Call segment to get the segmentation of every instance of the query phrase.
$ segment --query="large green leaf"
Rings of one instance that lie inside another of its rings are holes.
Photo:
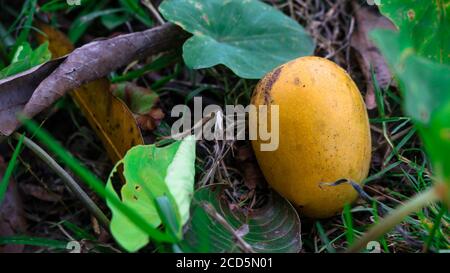
[[[373,38],[387,59],[400,84],[401,89],[403,92],[405,103],[405,110],[413,119],[418,127],[434,166],[439,176],[444,176],[444,179],[450,181],[450,91],[450,66],[423,57],[417,52],[416,48],[411,47],[408,40],[402,34],[390,31],[382,30],[378,30],[372,33]]]
[[[151,226],[156,227],[160,226],[162,222],[162,212],[172,209],[175,213],[179,236],[181,240],[181,227],[188,221],[190,204],[193,194],[195,170],[195,138],[191,136],[180,142],[176,142],[168,146],[160,148],[154,145],[138,146],[130,150],[121,162],[116,166],[106,186],[115,193],[112,179],[119,166],[123,164],[123,176],[126,182],[121,189],[120,196],[123,203],[146,219]],[[147,234],[133,224],[126,215],[122,214],[112,203],[108,202],[108,205],[112,211],[113,215],[111,222],[111,231],[116,240],[128,251],[133,252],[138,250],[147,244],[150,239]],[[157,201],[163,200],[158,208]],[[161,197],[167,197],[164,201]]]
[[[433,164],[436,174],[439,178],[450,182],[450,118],[450,59],[450,33],[449,29],[450,23],[450,1],[424,0],[407,1],[403,0],[387,0],[382,2],[380,8],[381,12],[392,20],[399,28],[398,32],[378,30],[371,35],[387,59],[400,84],[405,99],[405,110],[414,120]]]
[[[401,31],[400,35],[403,42],[407,42],[409,46],[415,48],[417,53],[420,55],[440,63],[450,64],[450,2],[447,0],[384,0],[380,2],[380,9],[383,14],[388,17],[398,26]]]
[[[208,68],[222,63],[235,73],[242,78],[259,79],[279,65],[298,57],[313,54],[314,44],[310,37],[299,24],[279,11],[257,0],[165,0],[160,7],[160,11],[166,19],[180,26],[194,35],[185,44],[183,50],[184,60],[188,66],[195,69]]]
[[[240,252],[243,250],[236,245],[236,237],[231,232],[229,228],[230,226],[255,252],[264,253],[286,253],[291,252],[296,253],[300,251],[302,247],[301,238],[301,225],[299,217],[296,211],[289,202],[273,191],[264,206],[245,213],[243,209],[236,208],[232,209],[224,192],[227,188],[221,185],[217,186],[211,186],[198,190],[195,194],[191,212],[192,216],[185,228],[184,240],[179,244],[183,251],[191,253],[207,253]],[[229,224],[228,228],[215,217],[211,216],[212,212],[207,210],[206,205],[211,208]]]

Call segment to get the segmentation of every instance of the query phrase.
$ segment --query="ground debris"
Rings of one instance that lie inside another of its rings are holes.
[[[27,231],[27,226],[24,215],[24,211],[22,206],[22,202],[18,192],[16,184],[14,180],[11,180],[3,201],[0,205],[0,237],[5,237],[18,235],[22,235]],[[20,253],[24,251],[24,245],[8,245],[4,246],[0,245],[0,253]],[[0,181],[4,174],[5,169],[5,165],[2,158],[0,156]]]

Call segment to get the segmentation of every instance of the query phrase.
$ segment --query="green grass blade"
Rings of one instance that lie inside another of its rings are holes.
[[[433,225],[429,235],[426,240],[425,245],[425,250],[427,251],[431,247],[433,240],[440,225],[440,222],[442,218],[447,211],[447,209],[444,204],[442,206],[438,214],[435,218],[433,222]]]
[[[344,206],[344,213],[343,211],[344,217],[344,225],[346,229],[346,236],[348,244],[351,245],[353,244],[355,236],[355,233],[353,227],[353,221],[351,213],[351,207],[349,204],[346,204],[345,208]]]
[[[96,238],[87,231],[79,227],[73,223],[69,221],[64,221],[62,224],[65,228],[69,229],[75,236],[77,240],[82,240],[87,239],[92,241],[96,241]]]
[[[1,205],[4,199],[9,183],[10,179],[12,176],[15,168],[17,164],[17,159],[22,150],[24,138],[24,136],[22,136],[19,140],[12,157],[10,161],[3,177],[1,181],[0,188],[0,205]]]
[[[58,249],[66,249],[67,243],[69,242],[62,241],[43,238],[32,237],[24,236],[12,236],[8,237],[0,237],[0,245],[25,245],[42,247],[46,247]]]
[[[316,224],[316,228],[319,234],[319,236],[322,242],[325,246],[328,252],[331,253],[335,253],[336,251],[331,245],[330,241],[323,228],[319,221],[317,221]]]
[[[147,73],[165,68],[166,67],[172,63],[179,61],[180,57],[180,54],[175,52],[176,53],[171,53],[160,57],[156,59],[152,62],[139,69],[134,70],[127,73],[123,75],[117,76],[112,77],[111,80],[112,83],[117,83],[135,80],[135,79],[139,78]]]
[[[27,18],[23,26],[22,25],[22,30],[19,35],[19,36],[16,41],[13,52],[14,53],[18,47],[28,40],[30,32],[34,20],[34,16],[36,12],[37,2],[37,0],[30,0],[32,1],[28,1],[28,10],[26,13]]]
[[[373,214],[375,224],[377,224],[378,223],[380,218],[378,213],[378,209],[377,202],[375,199],[372,203],[373,208],[372,211],[372,216]],[[380,242],[384,249],[385,253],[389,253],[389,251],[387,243],[385,238],[384,236],[380,238]]]

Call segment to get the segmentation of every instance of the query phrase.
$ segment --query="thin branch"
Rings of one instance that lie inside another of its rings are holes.
[[[155,7],[151,2],[150,0],[142,0],[142,4],[147,7],[152,14],[162,26],[164,24],[166,23],[164,19],[163,19],[158,11]]]
[[[234,236],[238,244],[238,245],[244,252],[249,253],[255,253],[255,252],[251,246],[244,240],[242,238],[238,233],[216,210],[211,204],[207,203],[203,203],[202,206],[207,213],[218,222]]]
[[[24,145],[30,149],[34,153],[50,167],[62,180],[65,184],[71,191],[83,204],[94,216],[105,229],[109,229],[109,220],[101,210],[78,184],[52,157],[39,146],[29,138],[24,137]],[[13,138],[19,139],[23,136],[21,134],[15,133]]]

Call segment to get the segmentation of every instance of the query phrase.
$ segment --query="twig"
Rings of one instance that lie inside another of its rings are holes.
[[[105,229],[109,229],[109,220],[101,210],[83,190],[77,183],[56,161],[47,153],[39,146],[30,139],[24,136],[24,145],[32,151],[52,169],[62,180],[65,184],[72,192],[83,204],[96,218],[99,222]],[[19,139],[23,136],[21,134],[15,133],[13,138]]]
[[[194,132],[195,133],[197,129],[198,129],[202,128],[205,124],[212,120],[215,116],[214,113],[212,113],[196,123],[192,128],[188,129],[183,132],[174,135],[168,136],[166,136],[161,138],[162,140],[175,139],[177,140],[182,139],[190,135]]]
[[[234,236],[237,241],[238,244],[244,252],[249,253],[255,253],[255,252],[251,246],[246,242],[242,238],[232,226],[221,216],[211,204],[207,203],[203,203],[202,206],[206,212],[218,222]]]
[[[148,8],[153,15],[161,25],[165,24],[165,20],[163,19],[158,11],[151,2],[150,0],[142,0],[142,4]]]

